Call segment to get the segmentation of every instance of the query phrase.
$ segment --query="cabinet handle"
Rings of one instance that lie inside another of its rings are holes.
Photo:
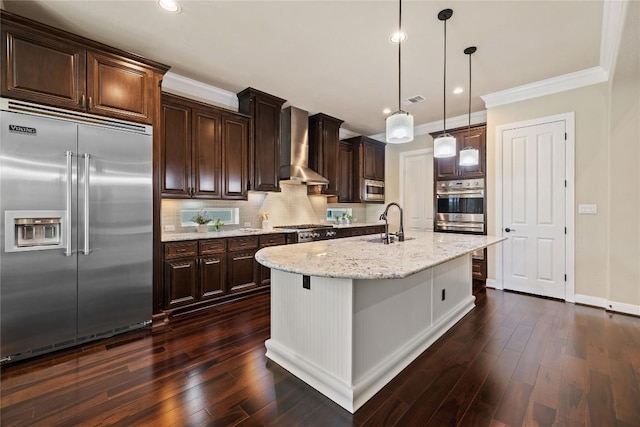
[[[80,101],[80,105],[83,110],[85,108],[86,100],[86,96],[83,94],[81,97]]]
[[[186,248],[179,248],[181,249],[177,249],[177,252],[186,252]]]
[[[92,98],[90,95],[88,98],[88,108],[89,110],[92,109]]]

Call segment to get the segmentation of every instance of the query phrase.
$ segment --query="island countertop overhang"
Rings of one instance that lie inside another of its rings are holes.
[[[409,231],[406,242],[398,242],[386,245],[382,243],[372,242],[373,236],[362,236],[340,239],[264,248],[256,253],[255,258],[260,264],[273,269],[310,276],[357,279],[395,279],[404,278],[421,271],[505,240],[504,237],[416,231]]]

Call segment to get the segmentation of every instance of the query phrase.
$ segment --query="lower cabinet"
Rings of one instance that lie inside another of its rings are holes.
[[[282,245],[293,242],[290,235],[279,233],[256,236],[237,237],[164,243],[163,275],[164,285],[163,306],[165,311],[172,312],[177,309],[188,311],[230,299],[258,292],[270,286],[270,270],[255,261],[255,254],[260,248]],[[337,229],[338,237],[347,237],[384,232],[384,225],[353,227]]]

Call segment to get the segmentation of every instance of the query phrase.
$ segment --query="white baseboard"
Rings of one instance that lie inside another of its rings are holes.
[[[636,305],[612,301],[605,298],[596,297],[585,295],[575,294],[575,303],[601,308],[610,311],[633,315],[640,316],[640,305]]]
[[[493,288],[493,289],[502,290],[503,288],[502,283],[494,279],[491,279],[487,278],[486,281],[486,287]]]

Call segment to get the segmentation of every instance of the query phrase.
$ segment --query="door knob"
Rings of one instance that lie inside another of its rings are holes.
[[[509,228],[507,228],[509,227],[505,228],[505,232],[509,232],[514,231],[514,232],[517,230]]]

